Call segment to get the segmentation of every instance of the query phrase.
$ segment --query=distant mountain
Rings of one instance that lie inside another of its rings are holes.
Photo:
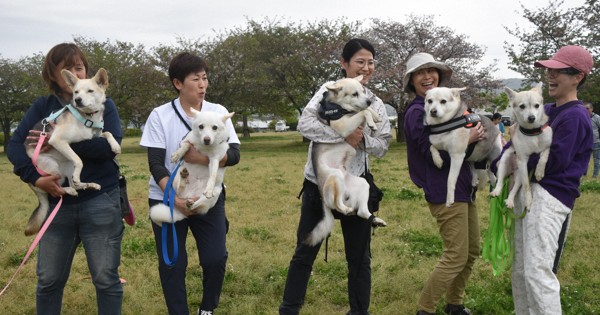
[[[523,83],[524,79],[516,78],[511,78],[507,79],[503,79],[502,82],[503,85],[508,87],[514,90],[520,90],[522,89],[521,84]]]

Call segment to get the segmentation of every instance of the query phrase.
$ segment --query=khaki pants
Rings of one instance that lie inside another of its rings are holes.
[[[418,308],[434,314],[439,299],[445,294],[447,304],[463,304],[464,292],[476,258],[480,256],[480,235],[477,208],[474,203],[455,202],[453,206],[447,208],[445,204],[435,204],[429,203],[431,214],[436,218],[444,246],[443,252],[438,263],[425,284],[418,303]]]

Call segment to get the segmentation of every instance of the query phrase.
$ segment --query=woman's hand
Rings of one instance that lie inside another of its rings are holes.
[[[40,139],[41,135],[42,132],[38,130],[31,130],[30,129],[29,134],[26,138],[26,140],[30,142],[29,145],[35,147],[38,143]],[[46,132],[46,136],[40,150],[40,153],[44,153],[48,151],[53,147],[47,143],[51,137],[52,133],[50,132]]]
[[[481,122],[478,122],[476,126],[470,129],[469,138],[468,144],[469,144],[485,139],[485,130],[481,124]]]
[[[205,154],[198,152],[192,144],[190,144],[190,147],[183,157],[183,159],[186,163],[207,165],[209,164],[209,160],[207,156]]]
[[[354,132],[345,138],[345,141],[352,146],[352,147],[356,149],[363,139],[363,126],[359,126]]]
[[[58,175],[49,175],[47,176],[43,176],[39,178],[35,181],[35,186],[43,190],[51,195],[56,198],[60,197],[65,194],[64,189],[58,184],[58,180],[62,177]]]

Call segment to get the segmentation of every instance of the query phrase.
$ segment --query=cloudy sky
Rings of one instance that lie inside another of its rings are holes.
[[[195,0],[86,0],[82,1],[50,0],[0,0],[0,57],[14,59],[40,52],[45,54],[54,44],[72,40],[75,34],[99,41],[118,40],[152,47],[159,44],[175,43],[177,37],[192,39],[212,37],[215,32],[246,25],[247,18],[262,21],[265,17],[299,21],[312,21],[345,17],[349,21],[377,18],[405,22],[409,14],[421,15],[426,14],[435,16],[435,25],[451,27],[458,34],[467,35],[472,42],[487,48],[484,64],[497,58],[499,70],[494,76],[498,78],[521,77],[516,73],[508,70],[506,53],[503,48],[504,41],[516,42],[504,29],[504,25],[511,28],[518,24],[522,27],[528,27],[527,22],[521,16],[521,3],[525,3],[527,9],[545,8],[550,0],[365,0],[361,1],[349,0],[344,1],[334,0],[211,0],[207,1]],[[564,8],[582,5],[584,0],[565,0]]]

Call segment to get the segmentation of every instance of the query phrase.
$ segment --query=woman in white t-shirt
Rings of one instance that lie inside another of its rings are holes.
[[[149,207],[162,202],[164,190],[171,174],[176,167],[176,163],[171,163],[170,156],[179,147],[179,143],[190,129],[192,118],[191,109],[227,114],[228,110],[221,105],[208,102],[204,100],[208,84],[207,74],[208,67],[204,60],[197,56],[184,52],[174,57],[169,66],[169,78],[178,94],[178,98],[154,109],[146,122],[140,145],[148,148],[148,160],[151,176],[149,186]],[[227,257],[226,236],[228,225],[225,213],[225,188],[215,206],[205,215],[192,215],[185,219],[175,223],[179,255],[171,267],[166,264],[163,255],[162,227],[152,223],[159,262],[159,274],[169,314],[189,314],[185,282],[187,263],[186,240],[189,228],[196,242],[203,278],[203,295],[197,314],[210,315],[217,308],[224,278]],[[238,163],[240,158],[240,143],[230,119],[225,122],[230,133],[228,152],[220,161],[220,166],[232,166]],[[184,157],[186,162],[208,164],[208,158],[195,150],[189,150]],[[173,256],[173,241],[169,224],[166,242],[169,256]],[[186,213],[185,200],[175,197],[175,205],[182,213]]]

